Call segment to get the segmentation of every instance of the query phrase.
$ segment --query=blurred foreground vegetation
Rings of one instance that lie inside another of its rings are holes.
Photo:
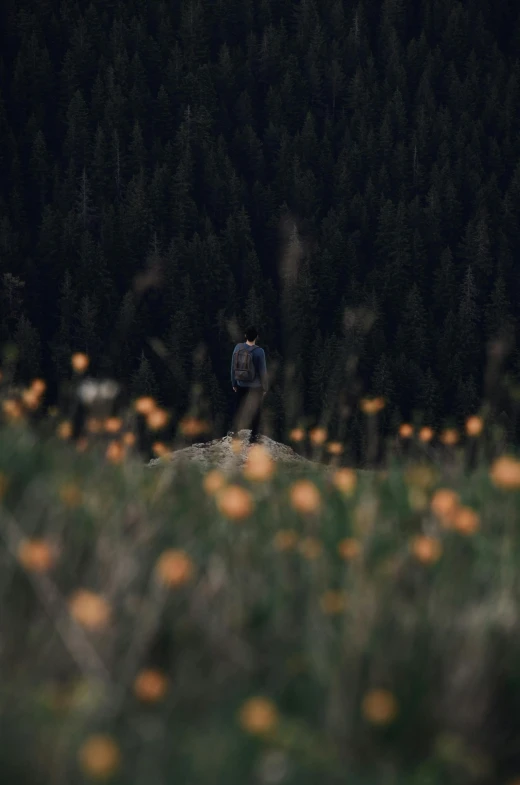
[[[88,447],[55,421],[32,428],[12,411],[0,434],[0,590],[0,769],[3,783],[59,785],[103,780],[118,785],[283,783],[430,784],[510,783],[520,774],[518,735],[520,699],[519,536],[520,464],[513,455],[473,469],[394,461],[384,470],[363,472],[340,466],[329,474],[312,468],[289,474],[273,464],[261,446],[251,447],[245,467],[228,476],[215,469],[203,475],[195,466],[149,468],[127,451],[123,435]]]

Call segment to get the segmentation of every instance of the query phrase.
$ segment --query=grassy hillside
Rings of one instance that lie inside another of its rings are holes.
[[[55,785],[101,780],[123,785],[155,783],[193,785],[260,783],[411,783],[506,783],[520,773],[517,739],[520,667],[519,554],[520,462],[505,458],[475,471],[443,474],[440,467],[394,464],[384,471],[360,473],[344,467],[327,476],[314,470],[286,476],[257,445],[240,475],[203,474],[194,467],[148,469],[130,451],[130,438],[113,433],[108,444],[71,443],[66,426],[51,418],[34,430],[11,411],[0,435],[1,540],[0,545],[0,759],[4,782]]]

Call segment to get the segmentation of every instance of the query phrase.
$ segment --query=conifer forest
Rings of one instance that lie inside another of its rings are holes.
[[[418,413],[432,428],[476,414],[484,393],[490,346],[506,345],[504,391],[498,404],[516,428],[514,405],[520,381],[519,308],[520,260],[520,6],[512,1],[400,0],[189,0],[169,3],[162,0],[1,0],[0,19],[0,345],[17,347],[15,377],[22,385],[39,374],[48,381],[48,404],[58,401],[61,381],[71,376],[70,354],[87,352],[93,373],[119,379],[131,394],[153,394],[180,417],[189,408],[192,383],[205,389],[218,436],[226,432],[233,402],[230,375],[231,352],[248,324],[256,324],[271,378],[269,396],[275,439],[288,427],[283,385],[289,369],[306,422],[317,422],[324,406],[330,406],[332,431],[353,394],[384,396],[386,405],[380,421],[388,431]],[[342,358],[347,353],[356,357],[355,385]],[[358,414],[350,419],[350,439],[359,439]]]

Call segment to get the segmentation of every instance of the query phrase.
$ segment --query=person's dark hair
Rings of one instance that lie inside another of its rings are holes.
[[[250,326],[245,330],[245,335],[248,341],[254,341],[258,336],[258,332],[255,326]]]

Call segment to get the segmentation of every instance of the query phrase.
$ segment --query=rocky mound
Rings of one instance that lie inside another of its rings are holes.
[[[186,448],[174,451],[170,455],[150,460],[148,467],[171,466],[178,462],[190,461],[196,463],[202,471],[217,468],[224,473],[228,474],[241,469],[247,458],[250,446],[248,442],[250,434],[250,429],[244,429],[238,432],[238,440],[242,443],[239,450],[235,454],[232,444],[233,437],[227,436],[207,442],[197,443]],[[263,434],[259,439],[259,443],[268,451],[272,459],[288,469],[300,470],[303,468],[320,467],[329,472],[332,468],[299,455],[290,447],[273,440]]]

